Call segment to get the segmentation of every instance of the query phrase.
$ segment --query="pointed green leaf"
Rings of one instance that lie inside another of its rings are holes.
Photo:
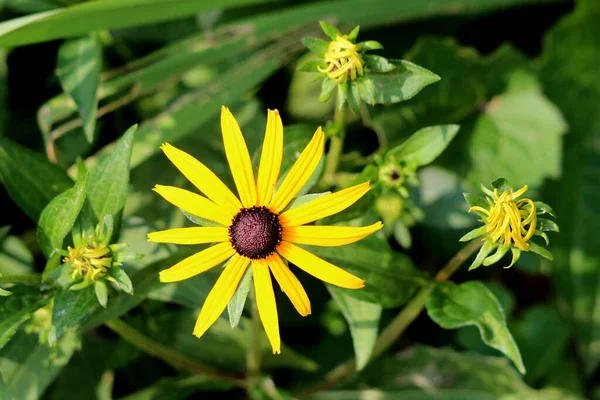
[[[507,266],[505,267],[506,269],[510,268],[517,262],[520,257],[521,253],[521,250],[515,247],[511,247],[511,251],[512,255],[511,263]]]
[[[510,192],[513,188],[507,180],[503,178],[495,179],[492,183],[492,187],[493,189],[497,189],[500,194],[506,191]]]
[[[77,181],[74,187],[55,197],[44,209],[38,222],[37,237],[41,248],[48,259],[55,249],[61,250],[63,246],[63,240],[71,230],[83,206],[86,196],[88,178],[87,173]]]
[[[327,288],[338,306],[339,306],[349,326],[352,337],[356,362],[356,368],[358,372],[368,363],[374,348],[378,335],[379,324],[382,308],[380,305],[355,298],[350,296],[343,290],[337,287],[327,284]]]
[[[483,197],[475,195],[468,193],[463,193],[463,197],[470,207],[480,207],[484,209],[488,209],[489,208],[489,204],[488,203]],[[487,215],[479,211],[475,211],[476,213],[482,217],[487,217]]]
[[[551,261],[555,259],[554,258],[550,251],[549,251],[543,247],[531,241],[529,241],[530,248],[531,249],[529,250]]]
[[[392,71],[385,73],[372,73],[366,74],[357,80],[359,86],[361,99],[366,102],[372,105],[379,104],[391,104],[407,100],[413,97],[425,87],[440,80],[440,77],[432,72],[408,61],[402,60],[388,60],[396,67]]]
[[[440,125],[421,129],[412,135],[404,142],[398,146],[388,151],[386,156],[408,163],[416,162],[418,166],[424,166],[429,164],[435,160],[445,149],[453,139],[457,133],[460,127],[457,125]]]
[[[324,33],[333,40],[334,40],[338,37],[336,36],[341,36],[341,32],[334,26],[328,23],[327,21],[321,20],[319,23]]]
[[[496,252],[492,255],[491,255],[484,259],[483,264],[485,266],[489,266],[494,264],[502,259],[502,258],[508,251],[510,247],[502,245],[498,245]]]
[[[63,170],[52,164],[40,155],[25,148],[6,138],[0,138],[0,174],[3,183],[12,199],[32,220],[37,222],[43,209],[53,198],[71,187],[73,183]]]
[[[303,63],[297,68],[299,71],[316,73],[320,71],[318,69],[319,67],[324,68],[325,65],[323,61],[319,60],[315,60],[313,59],[314,60],[310,60]]]
[[[250,266],[246,271],[240,282],[238,287],[227,307],[231,328],[236,328],[238,325],[243,312],[250,289],[253,281],[252,277],[252,267]]]
[[[100,75],[102,64],[102,46],[97,32],[92,34],[64,42],[59,49],[57,65],[57,74],[64,92],[71,97],[77,106],[83,125],[83,130],[87,140],[91,143],[94,138],[94,133],[98,103],[97,92],[100,80]]]
[[[540,231],[549,232],[547,231],[554,232],[559,232],[560,230],[557,224],[553,221],[547,219],[543,219],[539,218],[537,221],[537,227]]]
[[[426,306],[430,318],[444,329],[454,329],[468,325],[474,325],[479,329],[482,340],[487,344],[505,354],[515,365],[521,373],[525,375],[525,368],[518,348],[506,325],[506,320],[503,309],[496,298],[485,285],[476,281],[472,281],[457,285],[451,282],[445,282],[437,284],[427,301]]]
[[[386,58],[380,56],[374,55],[364,55],[363,58],[365,62],[365,65],[369,71],[380,73],[386,73],[395,69],[395,65],[387,60]]]
[[[460,242],[464,242],[472,240],[485,234],[487,230],[487,228],[485,225],[478,228],[476,228],[469,232],[459,239]]]
[[[125,271],[118,267],[113,267],[109,269],[109,275],[116,280],[121,290],[128,294],[133,294],[134,289],[131,280]]]
[[[80,290],[59,290],[56,295],[54,301],[54,305],[52,313],[52,325],[48,337],[48,342],[52,345],[70,328],[75,326],[91,313],[97,304],[96,294],[92,286],[88,286]]]
[[[311,51],[315,53],[320,56],[322,56],[328,51],[329,42],[322,39],[314,38],[303,38],[302,43]]]
[[[360,31],[360,27],[358,24],[356,27],[352,29],[352,31],[348,34],[348,38],[351,42],[355,42],[357,38]]]
[[[543,231],[542,231],[536,229],[534,235],[542,237],[544,240],[547,247],[550,243],[548,235]]]
[[[358,43],[358,45],[361,49],[366,50],[379,50],[384,48],[382,44],[378,42],[373,40],[368,40],[370,41],[366,41]]]
[[[496,244],[486,239],[483,245],[479,251],[475,259],[468,269],[470,271],[479,267],[483,262],[485,258],[486,258],[496,245]]]
[[[51,298],[50,293],[41,292],[39,287],[20,285],[10,288],[12,296],[0,296],[0,349],[4,346],[17,331],[20,325],[29,319],[36,310],[44,306]]]
[[[97,299],[100,305],[105,308],[107,307],[108,297],[108,289],[106,284],[102,281],[96,281],[94,284],[94,288],[96,296]]]
[[[538,216],[540,214],[546,214],[546,213],[555,218],[556,218],[556,215],[552,207],[545,203],[540,201],[538,201],[534,202],[537,212]]]
[[[119,225],[120,214],[125,204],[129,179],[130,159],[131,157],[133,138],[138,125],[134,125],[125,132],[112,153],[104,158],[93,170],[90,175],[88,188],[88,198],[99,221],[107,214],[112,214],[116,224]]]
[[[334,79],[325,78],[322,82],[321,88],[321,92],[319,96],[319,100],[322,102],[327,102],[331,97],[337,85],[336,81],[332,80]]]

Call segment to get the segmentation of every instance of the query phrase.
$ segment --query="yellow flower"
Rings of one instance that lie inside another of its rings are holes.
[[[507,190],[503,191],[501,195],[496,187],[493,192],[484,187],[486,194],[491,197],[489,210],[479,206],[473,206],[468,211],[479,211],[487,216],[483,218],[486,225],[486,231],[493,242],[500,242],[507,247],[513,244],[520,250],[527,251],[530,247],[528,242],[535,233],[537,223],[536,208],[535,203],[530,199],[524,199],[517,201],[515,200],[528,190],[527,184],[520,189],[513,193]]]
[[[296,245],[340,246],[357,241],[382,228],[381,222],[365,227],[311,226],[305,225],[338,212],[353,204],[370,189],[368,182],[320,197],[293,209],[285,209],[313,174],[323,153],[324,135],[320,127],[277,189],[276,187],[283,155],[283,126],[278,111],[269,111],[258,174],[255,178],[250,156],[239,126],[229,109],[222,107],[221,126],[226,156],[239,194],[239,200],[212,171],[190,155],[168,144],[164,144],[161,148],[169,159],[204,196],[176,187],[157,185],[154,190],[170,203],[194,215],[217,223],[222,226],[181,228],[149,233],[148,238],[152,242],[183,244],[217,243],[160,273],[161,282],[174,282],[188,279],[228,260],[219,278],[207,297],[199,315],[193,333],[200,338],[220,315],[228,304],[247,268],[251,263],[256,299],[260,318],[275,353],[281,352],[277,310],[271,278],[271,273],[299,313],[304,317],[311,312],[310,302],[301,284],[282,258],[286,259],[301,269],[325,282],[346,288],[357,289],[364,286],[364,281]]]
[[[112,264],[112,258],[110,255],[110,250],[107,246],[84,245],[73,248],[68,246],[68,256],[63,259],[64,263],[71,263],[73,268],[71,276],[73,280],[83,278],[85,282],[97,281],[103,278],[108,274],[108,270]]]
[[[346,82],[348,79],[355,80],[364,74],[363,60],[359,51],[359,47],[348,39],[346,35],[338,35],[335,39],[329,43],[327,51],[324,56],[325,68],[317,67],[320,73],[326,73],[328,77],[338,82]]]
[[[492,183],[493,191],[482,185],[482,189],[488,197],[484,198],[470,194],[465,194],[465,199],[470,204],[469,212],[474,211],[482,217],[481,221],[484,225],[471,231],[463,236],[459,241],[468,241],[480,237],[484,242],[477,256],[469,269],[474,269],[482,265],[489,266],[499,261],[510,249],[512,253],[512,260],[508,268],[512,266],[520,257],[522,251],[531,251],[551,260],[553,256],[549,251],[530,240],[534,236],[541,236],[549,245],[549,238],[545,232],[549,231],[558,232],[559,228],[556,223],[548,219],[540,217],[544,214],[555,216],[551,207],[544,203],[526,198],[518,200],[529,189],[526,185],[515,192],[505,179],[498,179]],[[494,249],[498,249],[494,254],[489,255]]]

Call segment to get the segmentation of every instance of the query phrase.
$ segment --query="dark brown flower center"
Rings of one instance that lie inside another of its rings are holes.
[[[235,216],[229,228],[229,234],[231,243],[238,254],[245,256],[251,259],[261,259],[266,257],[274,252],[276,247],[282,241],[282,226],[280,225],[278,215],[271,212],[267,207],[261,206],[256,206],[248,208],[243,208]]]

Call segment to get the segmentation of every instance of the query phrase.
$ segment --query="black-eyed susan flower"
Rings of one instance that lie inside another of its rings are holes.
[[[370,189],[368,182],[317,198],[293,209],[286,208],[313,174],[323,153],[324,135],[320,127],[278,187],[277,183],[283,155],[283,126],[278,112],[269,110],[265,135],[258,172],[255,176],[248,150],[237,121],[227,108],[223,106],[221,114],[221,126],[225,151],[239,198],[207,167],[190,155],[168,144],[164,144],[161,148],[169,159],[204,196],[176,187],[157,185],[154,190],[170,203],[198,217],[215,222],[219,225],[173,229],[151,233],[147,237],[152,242],[183,244],[216,243],[162,272],[159,279],[163,282],[176,282],[190,278],[227,261],[220,276],[208,296],[202,308],[193,331],[195,336],[201,337],[217,319],[228,304],[247,268],[251,265],[259,315],[275,354],[280,352],[278,317],[271,277],[271,273],[299,313],[304,316],[311,313],[310,301],[300,282],[286,264],[284,259],[322,281],[345,288],[356,289],[363,287],[363,280],[312,254],[297,245],[340,246],[357,241],[382,228],[381,222],[365,227],[311,226],[307,224],[343,210],[355,202]]]
[[[484,243],[470,269],[478,268],[481,264],[487,266],[492,265],[501,259],[510,249],[512,253],[512,262],[507,268],[511,267],[519,258],[522,251],[531,251],[551,260],[553,256],[549,251],[530,240],[536,235],[542,237],[548,246],[549,240],[546,231],[558,232],[559,228],[553,221],[538,217],[546,213],[554,217],[553,209],[544,203],[525,198],[518,199],[528,190],[527,184],[515,192],[505,179],[498,179],[492,183],[493,189],[491,190],[482,185],[482,191],[487,195],[485,199],[471,194],[465,194],[465,198],[470,206],[469,212],[474,211],[482,217],[481,221],[485,225],[471,231],[462,237],[460,241],[467,241],[481,237]],[[494,249],[498,249],[494,254],[489,255]]]

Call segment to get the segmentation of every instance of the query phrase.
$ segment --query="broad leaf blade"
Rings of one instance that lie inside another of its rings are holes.
[[[100,80],[100,75],[102,63],[102,47],[98,34],[94,33],[87,36],[65,42],[61,46],[58,53],[57,72],[62,88],[73,100],[77,106],[83,125],[83,129],[87,140],[91,143],[94,138],[94,133],[98,103],[97,92]]]
[[[521,373],[525,374],[525,368],[518,348],[506,325],[506,320],[503,309],[497,299],[481,282],[472,281],[459,285],[449,282],[440,283],[435,287],[426,303],[428,314],[437,324],[446,329],[454,329],[468,325],[475,325],[479,330],[483,341],[490,346],[500,351],[510,358]]]
[[[28,320],[35,311],[46,304],[50,299],[50,294],[41,292],[38,287],[31,287],[20,285],[10,289],[13,295],[7,296],[0,296],[0,349],[4,346],[17,331],[20,325],[24,322]]]
[[[351,297],[344,291],[328,284],[327,288],[335,301],[340,308],[349,326],[352,337],[356,362],[356,368],[358,372],[368,363],[374,348],[378,335],[378,330],[382,309],[380,305]]]
[[[97,302],[96,296],[94,292],[94,285],[92,285],[80,290],[61,290],[55,295],[54,304],[52,315],[52,326],[48,338],[49,344],[54,344],[68,329],[77,325],[87,316],[92,312]]]
[[[54,250],[58,249],[62,249],[64,239],[71,230],[85,201],[88,178],[87,173],[77,181],[74,187],[55,197],[43,210],[38,224],[37,233],[37,237],[41,248],[47,258],[49,258]]]
[[[88,198],[99,221],[107,214],[112,214],[115,218],[118,226],[120,214],[125,204],[128,184],[129,182],[129,171],[133,140],[138,125],[134,125],[126,131],[122,138],[118,141],[114,151],[95,167],[90,174],[89,183]]]
[[[34,221],[38,220],[43,209],[55,196],[70,188],[73,184],[71,179],[59,168],[49,162],[41,156],[5,138],[0,138],[0,174],[3,183],[14,202]]]
[[[407,163],[415,163],[419,166],[424,166],[429,164],[435,160],[444,150],[454,138],[460,127],[457,125],[440,125],[421,129],[408,138],[405,142],[395,148],[388,151],[387,156],[393,157],[399,161],[403,161]]]

